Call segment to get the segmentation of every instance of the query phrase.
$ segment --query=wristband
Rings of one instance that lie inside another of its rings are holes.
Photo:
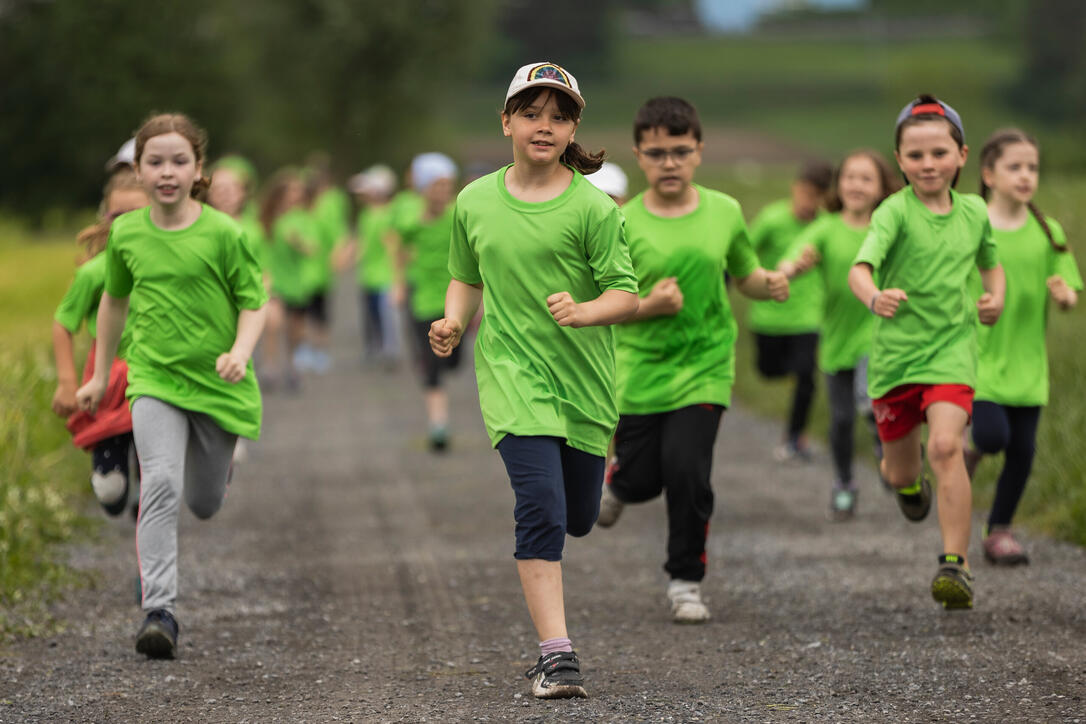
[[[875,310],[875,305],[878,299],[882,295],[881,289],[880,291],[876,291],[871,300],[869,307],[870,311],[874,314],[878,314]]]

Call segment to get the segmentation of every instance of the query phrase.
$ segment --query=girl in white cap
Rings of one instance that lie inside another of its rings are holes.
[[[540,641],[541,656],[527,674],[536,698],[586,697],[578,659],[567,634],[560,563],[566,535],[585,536],[597,519],[607,445],[617,422],[613,325],[629,317],[638,307],[636,282],[617,205],[582,176],[600,168],[604,154],[587,154],[574,140],[584,103],[574,76],[551,62],[521,66],[509,87],[501,117],[503,134],[512,139],[514,162],[473,182],[457,196],[449,260],[450,280],[443,317],[432,324],[429,338],[436,354],[447,358],[458,345],[481,300],[485,303],[475,354],[481,409],[490,439],[503,458],[515,495],[515,556],[525,598]]]

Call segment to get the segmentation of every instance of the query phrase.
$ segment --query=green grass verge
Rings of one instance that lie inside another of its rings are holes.
[[[6,312],[0,320],[0,636],[39,633],[51,627],[46,605],[63,589],[85,578],[64,565],[57,545],[84,538],[95,529],[92,520],[80,514],[88,499],[88,456],[73,446],[64,424],[50,409],[56,376],[49,341],[52,313],[73,275],[75,251],[71,234],[59,234],[54,238],[29,240],[11,226],[0,228],[0,303]]]

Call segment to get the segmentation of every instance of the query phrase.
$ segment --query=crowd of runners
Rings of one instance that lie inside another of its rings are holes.
[[[783,464],[805,464],[813,458],[806,430],[820,370],[828,389],[833,479],[828,491],[830,517],[843,523],[856,515],[859,487],[853,472],[855,419],[870,428],[881,484],[910,521],[924,520],[936,496],[942,548],[930,586],[933,599],[948,610],[973,607],[970,477],[980,456],[1004,452],[1005,460],[981,545],[992,563],[1021,564],[1029,559],[1009,528],[1030,473],[1039,414],[1049,395],[1044,331],[1050,303],[1069,310],[1083,285],[1061,227],[1031,202],[1038,184],[1039,146],[1016,128],[995,133],[980,149],[981,196],[955,189],[969,154],[962,119],[950,105],[929,95],[910,100],[888,128],[897,168],[873,149],[853,150],[835,165],[808,162],[795,177],[789,197],[764,207],[748,226],[737,199],[694,181],[705,145],[696,108],[676,96],[651,98],[633,116],[634,154],[647,189],[627,201],[627,174],[575,141],[585,100],[575,76],[552,62],[517,69],[504,100],[500,128],[512,145],[511,164],[465,175],[447,154],[423,152],[401,174],[377,164],[336,185],[328,157],[317,155],[260,183],[253,165],[235,154],[210,162],[205,133],[184,114],[156,115],[111,159],[98,223],[79,234],[86,252],[53,323],[58,382],[53,408],[92,457],[91,486],[106,513],[135,515],[143,622],[135,649],[152,658],[173,658],[177,652],[177,523],[182,500],[201,519],[218,511],[244,438],[259,438],[264,394],[304,394],[306,376],[330,370],[328,293],[341,271],[356,268],[362,362],[381,370],[412,363],[419,373],[431,452],[443,454],[452,440],[444,374],[457,365],[465,338],[472,335],[481,414],[516,495],[514,558],[541,653],[528,675],[537,698],[587,696],[564,610],[561,563],[566,537],[618,524],[624,507],[664,495],[668,525],[666,602],[676,623],[701,623],[711,618],[701,593],[714,497],[711,466],[718,427],[732,401],[738,324],[728,290],[748,296],[757,370],[766,378],[795,378],[792,405],[775,457]],[[84,324],[96,341],[81,375],[76,372],[72,338]]]

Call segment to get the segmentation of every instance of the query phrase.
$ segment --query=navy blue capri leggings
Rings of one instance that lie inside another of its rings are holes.
[[[497,448],[505,464],[515,495],[515,559],[561,561],[566,534],[581,538],[590,531],[598,517],[605,462],[605,458],[572,448],[559,438],[542,436],[519,436],[508,434],[499,443]]]

